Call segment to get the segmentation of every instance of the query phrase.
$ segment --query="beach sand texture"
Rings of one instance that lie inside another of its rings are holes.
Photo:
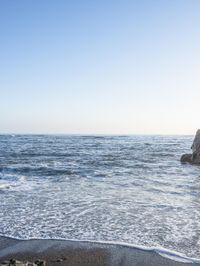
[[[136,248],[114,244],[84,242],[65,240],[20,240],[4,237],[0,237],[0,262],[13,258],[19,260],[30,261],[34,261],[38,259],[42,259],[46,261],[46,266],[62,266],[66,265],[73,266],[193,266],[196,264],[175,261],[164,257],[152,251],[146,251]]]

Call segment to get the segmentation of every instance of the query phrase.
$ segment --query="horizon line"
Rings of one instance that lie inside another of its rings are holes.
[[[171,133],[124,133],[126,134],[120,133],[61,133],[63,132],[57,133],[43,133],[45,132],[39,133],[38,131],[38,133],[22,132],[18,133],[12,132],[8,132],[4,133],[0,132],[0,135],[21,135],[53,135],[72,136],[137,136],[141,135],[148,136],[192,136],[196,134],[189,134]]]

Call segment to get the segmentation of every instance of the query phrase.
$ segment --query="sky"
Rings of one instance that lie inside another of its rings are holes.
[[[74,0],[0,0],[0,133],[97,134],[193,134],[200,126],[199,112],[200,85],[200,0]]]

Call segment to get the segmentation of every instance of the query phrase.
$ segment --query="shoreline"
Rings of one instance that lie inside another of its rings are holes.
[[[189,258],[181,254],[164,249],[148,248],[130,245],[124,243],[104,242],[85,241],[73,240],[51,239],[38,239],[20,240],[15,238],[0,236],[0,262],[13,258],[20,260],[26,260],[33,261],[39,259],[47,260],[47,265],[64,266],[62,265],[87,266],[101,266],[106,265],[111,266],[120,265],[135,266],[133,265],[150,266],[191,266],[195,264],[200,265],[200,260]]]

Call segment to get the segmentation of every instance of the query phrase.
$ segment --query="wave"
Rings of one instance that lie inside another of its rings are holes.
[[[0,168],[0,172],[5,173],[11,173],[28,174],[26,173],[33,174],[39,174],[51,176],[58,175],[71,175],[75,174],[74,171],[65,169],[56,169],[49,167],[42,166],[38,167],[34,167],[26,166],[28,167],[24,166],[26,167],[8,167]]]
[[[37,158],[44,157],[46,158],[51,157],[61,158],[64,157],[72,157],[77,156],[77,153],[73,152],[74,153],[62,152],[52,152],[48,151],[44,152],[35,152],[27,151],[21,151],[19,152],[13,152],[8,153],[9,157],[12,158],[12,157],[15,158],[21,159],[26,158],[39,157]]]

